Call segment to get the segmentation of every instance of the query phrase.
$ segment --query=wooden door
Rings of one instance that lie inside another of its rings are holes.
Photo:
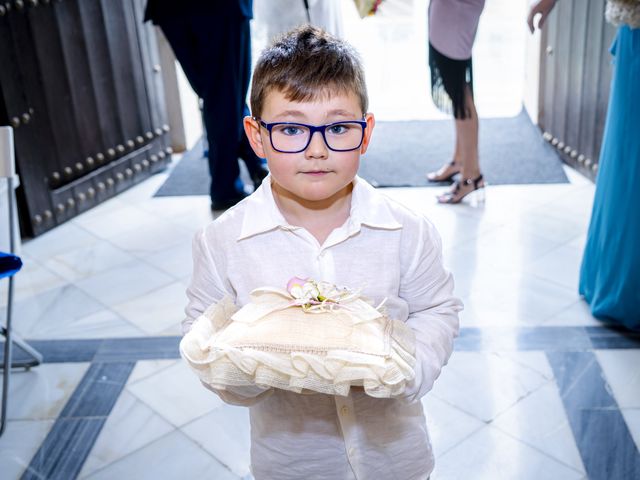
[[[24,235],[38,235],[119,193],[166,166],[171,154],[158,55],[153,26],[143,23],[144,0],[14,0],[0,4],[0,123],[14,126],[17,168],[22,184],[18,191],[21,225]]]
[[[612,68],[609,51],[616,29],[604,20],[605,0],[562,0],[557,3],[542,32],[540,80],[539,123],[544,132],[544,136],[559,152],[564,161],[593,179],[597,172],[599,155],[607,109]]]

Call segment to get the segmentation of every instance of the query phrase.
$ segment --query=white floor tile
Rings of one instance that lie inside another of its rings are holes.
[[[140,255],[140,259],[149,264],[161,270],[176,279],[180,279],[190,275],[193,270],[193,260],[190,242],[182,242],[174,246],[158,252]]]
[[[45,268],[35,260],[31,259],[23,259],[23,266],[21,270],[14,275],[14,302],[31,298],[43,292],[64,286],[68,283],[65,279]],[[7,306],[8,284],[8,279],[3,279],[0,283],[0,307]]]
[[[182,427],[181,431],[234,473],[242,478],[250,472],[250,437],[249,410],[245,407],[238,407],[225,404],[206,415]]]
[[[95,480],[131,479],[140,480],[154,480],[158,479],[169,480],[198,479],[236,480],[240,478],[233,474],[179,431],[175,431],[90,475],[84,478]]]
[[[560,246],[525,267],[526,271],[535,275],[542,279],[573,289],[577,292],[578,288],[581,260],[582,262],[582,252],[574,247],[570,246]]]
[[[125,264],[134,259],[132,255],[114,246],[110,242],[99,240],[90,245],[79,248],[72,249],[56,254],[51,254],[47,259],[43,261],[44,266],[67,280],[71,282],[96,274],[117,266]]]
[[[57,325],[52,325],[47,328],[47,334],[32,331],[29,335],[23,335],[27,338],[66,339],[85,339],[135,337],[145,336],[141,330],[112,311],[107,309],[102,310],[80,318],[72,318]]]
[[[70,221],[57,227],[49,231],[34,239],[29,240],[23,243],[22,247],[24,252],[34,259],[43,262],[55,256],[62,255],[75,250],[91,247],[97,243],[99,239]]]
[[[206,195],[187,195],[183,196],[153,197],[141,198],[136,207],[144,210],[164,218],[169,218],[173,221],[177,221],[188,215],[192,211],[200,209],[207,211],[209,219],[211,220],[210,205],[210,198]]]
[[[183,361],[180,359],[177,360],[171,359],[169,360],[148,360],[138,361],[128,378],[127,383],[129,385],[133,384],[158,372]]]
[[[89,364],[85,363],[58,363],[56,364],[42,364],[25,372],[17,372],[11,375],[10,382],[8,410],[8,420],[45,420],[57,418],[88,368]]]
[[[144,447],[174,430],[173,426],[128,392],[124,390],[115,404],[79,474],[80,478],[84,478],[92,473],[109,465],[137,450]]]
[[[599,350],[595,352],[598,361],[604,373],[606,381],[620,409],[628,408],[640,409],[640,349],[634,349],[632,350]]]
[[[21,478],[28,465],[53,425],[54,420],[18,420],[16,421],[8,421],[3,435],[0,439],[0,463],[3,480],[17,480]]]
[[[493,353],[475,352],[455,352],[436,383],[434,388],[430,394],[447,403],[484,422],[488,422],[509,409],[520,400],[539,388],[549,380],[539,373],[507,358],[501,357]]]
[[[508,352],[504,351],[500,351],[495,354],[501,358],[507,359],[532,370],[538,373],[548,380],[554,380],[554,374],[550,364],[545,353],[541,351],[512,351]]]
[[[190,245],[193,237],[193,232],[184,227],[174,224],[169,224],[164,220],[159,219],[150,221],[142,225],[137,229],[133,229],[113,236],[109,239],[114,245],[123,250],[130,253],[139,255],[153,253],[157,253],[177,245]]]
[[[99,215],[94,215],[80,216],[74,219],[74,223],[95,236],[104,239],[110,239],[119,235],[130,232],[141,231],[159,221],[158,217],[148,212],[131,205],[127,204],[121,199],[118,208],[110,209]]]
[[[451,448],[459,444],[474,432],[483,427],[485,423],[440,399],[433,395],[427,394],[422,400],[425,411],[426,420],[431,442],[435,457],[438,458]]]
[[[223,403],[214,393],[206,389],[199,381],[195,373],[191,372],[185,362],[179,362],[173,365],[132,384],[127,386],[126,389],[175,426],[180,427],[220,407]]]
[[[139,261],[133,261],[79,281],[75,284],[81,289],[105,305],[111,306],[134,299],[173,282],[173,278],[159,270]]]
[[[584,474],[585,472],[562,401],[555,383],[550,381],[515,405],[506,412],[498,416],[491,424],[515,438],[531,446],[562,463]]]
[[[15,319],[15,331],[25,338],[38,339],[56,338],[58,333],[69,325],[80,319],[103,310],[104,306],[86,293],[72,285],[67,285],[46,291],[32,297],[15,302],[13,314]]]
[[[492,230],[483,234],[478,238],[458,246],[456,252],[464,261],[473,262],[478,270],[490,271],[497,270],[508,272],[516,272],[557,248],[560,244],[531,231],[506,225]]]
[[[473,292],[468,296],[462,298],[465,305],[464,317],[469,324],[478,325],[501,325],[510,324],[515,326],[519,324],[538,325],[543,323],[551,317],[565,310],[579,299],[577,292],[567,287],[549,282],[530,274],[504,274],[500,272],[488,273],[484,270],[478,270],[479,279],[475,277],[471,287]]]
[[[135,298],[126,302],[117,304],[112,307],[118,314],[142,331],[147,335],[157,335],[172,326],[179,325],[184,316],[184,309],[187,299],[183,285],[179,282],[175,282]]]
[[[603,324],[594,317],[591,314],[589,305],[583,299],[579,299],[573,304],[567,308],[561,311],[544,322],[544,325],[549,326],[600,326]]]
[[[558,480],[586,479],[585,475],[561,463],[491,426],[486,426],[436,460],[435,470],[431,476],[432,480],[468,479],[479,480]]]
[[[558,244],[563,244],[575,240],[586,232],[588,226],[576,220],[566,219],[560,219],[549,214],[547,205],[542,207],[538,207],[526,213],[510,224],[511,227],[523,232],[529,232]]]

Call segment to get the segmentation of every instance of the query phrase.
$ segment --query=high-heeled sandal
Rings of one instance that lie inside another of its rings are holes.
[[[461,168],[454,160],[445,165],[435,172],[430,172],[426,174],[426,178],[431,182],[443,182],[452,181],[453,177],[461,172]]]
[[[471,199],[472,204],[476,204],[484,202],[485,185],[482,173],[477,178],[473,179],[470,178],[455,182],[451,190],[437,197],[438,202],[444,204],[458,204],[465,198]],[[470,190],[469,187],[473,187]]]

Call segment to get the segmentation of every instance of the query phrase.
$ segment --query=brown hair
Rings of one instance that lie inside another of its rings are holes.
[[[261,115],[266,95],[273,90],[281,91],[288,100],[301,102],[315,99],[322,95],[329,95],[336,92],[345,93],[355,93],[358,97],[363,114],[367,113],[368,101],[363,69],[358,53],[347,43],[316,27],[305,25],[293,30],[276,39],[273,44],[264,50],[257,61],[253,76],[250,101],[253,116],[257,117]]]

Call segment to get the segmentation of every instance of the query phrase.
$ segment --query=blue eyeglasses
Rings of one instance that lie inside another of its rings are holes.
[[[298,153],[304,151],[308,147],[315,132],[320,132],[328,148],[333,151],[340,152],[346,152],[356,150],[362,145],[366,124],[364,120],[343,121],[317,126],[299,123],[285,122],[266,123],[261,119],[253,117],[261,126],[268,130],[271,144],[274,150],[283,153]]]

